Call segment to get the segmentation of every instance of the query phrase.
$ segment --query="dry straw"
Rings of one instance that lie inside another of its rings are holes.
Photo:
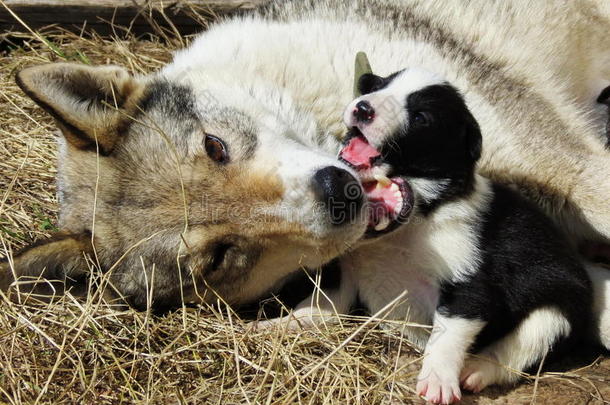
[[[89,299],[79,300],[68,294],[47,305],[32,299],[17,305],[0,296],[0,402],[5,403],[85,403],[89,404],[124,403],[282,404],[287,403],[320,404],[379,404],[420,402],[413,390],[420,359],[418,354],[398,338],[398,331],[379,328],[379,320],[346,319],[341,325],[324,327],[314,332],[250,331],[246,321],[222,304],[203,308],[185,308],[161,316],[113,307],[103,301],[92,284]],[[123,65],[135,73],[152,72],[168,61],[174,48],[188,42],[188,38],[177,39],[171,29],[138,39],[115,27],[121,37],[103,38],[84,31],[79,35],[54,27],[38,31],[10,32],[0,36],[3,52],[0,57],[0,257],[5,257],[34,240],[48,236],[55,228],[57,208],[54,183],[56,130],[51,119],[19,90],[14,81],[14,72],[26,66],[57,61]],[[465,403],[603,403],[602,396],[610,400],[610,367],[609,360],[581,359],[576,363],[587,367],[564,373],[543,373],[535,377],[536,384],[524,384],[516,389],[493,389],[477,397],[466,397]]]

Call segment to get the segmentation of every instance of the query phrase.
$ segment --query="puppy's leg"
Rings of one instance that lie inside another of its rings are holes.
[[[357,287],[351,271],[347,267],[341,266],[341,280],[338,288],[325,290],[317,287],[313,294],[298,304],[293,312],[288,316],[257,322],[255,326],[258,329],[267,329],[271,327],[280,326],[284,327],[289,330],[312,329],[320,325],[336,322],[338,321],[338,315],[345,314],[349,311],[356,300],[357,292]]]
[[[500,340],[483,349],[480,353],[467,359],[461,374],[460,380],[464,388],[473,392],[479,392],[487,386],[494,384],[508,384],[516,382],[521,376],[521,372],[538,364],[556,343],[570,334],[571,328],[570,322],[558,309],[548,307],[535,310],[512,332]]]
[[[443,315],[437,311],[434,317],[433,330],[425,349],[422,367],[418,378],[417,393],[433,403],[438,404],[448,404],[461,400],[461,394],[459,386],[459,376],[468,350],[474,342],[476,337],[485,325],[484,321],[477,319],[468,319],[463,317]]]

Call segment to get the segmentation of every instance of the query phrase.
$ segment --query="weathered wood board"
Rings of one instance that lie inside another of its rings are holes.
[[[177,30],[184,35],[201,30],[203,21],[202,17],[208,17],[234,10],[253,8],[268,0],[175,0],[171,1],[153,0],[0,0],[0,34],[14,30],[24,31],[25,29],[12,13],[16,15],[33,30],[53,24],[76,31],[86,28],[104,35],[122,31],[113,30],[113,24],[117,27],[127,27],[136,34],[150,32],[159,27],[170,30]]]

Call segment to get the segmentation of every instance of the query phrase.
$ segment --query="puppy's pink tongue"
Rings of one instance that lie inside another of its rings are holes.
[[[356,136],[351,138],[347,145],[341,150],[339,157],[350,164],[358,170],[371,169],[373,162],[381,155],[375,148],[371,146],[363,136]]]

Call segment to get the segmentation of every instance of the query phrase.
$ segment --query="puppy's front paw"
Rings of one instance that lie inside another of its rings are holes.
[[[418,382],[416,388],[417,394],[423,397],[428,401],[434,404],[451,404],[461,400],[461,393],[457,374],[446,368],[437,367],[429,368],[424,364],[418,378]]]

